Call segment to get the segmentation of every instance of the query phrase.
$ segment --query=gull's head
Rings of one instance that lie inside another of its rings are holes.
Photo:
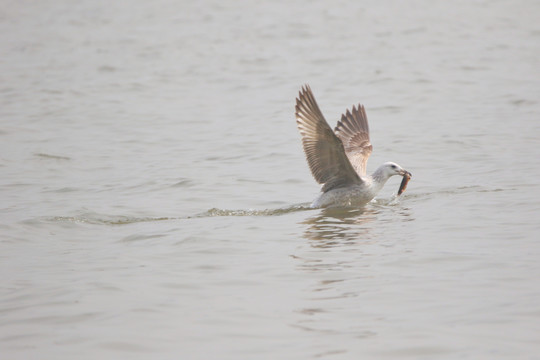
[[[406,175],[410,177],[412,176],[412,174],[404,169],[399,165],[393,162],[387,162],[382,165],[382,167],[384,172],[387,177],[390,177],[395,175],[406,176]]]

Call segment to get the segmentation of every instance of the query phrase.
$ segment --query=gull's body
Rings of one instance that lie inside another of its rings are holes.
[[[382,165],[371,175],[366,175],[366,167],[368,158],[372,151],[369,135],[369,130],[365,108],[361,105],[353,106],[352,111],[346,110],[333,132],[324,118],[309,87],[305,85],[296,100],[296,116],[298,128],[302,136],[303,148],[311,171],[316,181],[322,185],[321,193],[310,206],[315,207],[348,206],[362,206],[372,200],[382,188],[388,179],[393,175],[410,176],[408,172],[395,163],[389,162]]]

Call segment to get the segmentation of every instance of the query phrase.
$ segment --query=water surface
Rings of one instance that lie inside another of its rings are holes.
[[[5,358],[300,359],[410,358],[415,359],[533,359],[539,357],[540,309],[539,181],[540,98],[538,2],[530,1],[387,2],[301,1],[244,3],[221,1],[87,1],[69,2],[54,0],[43,2],[7,2],[0,11],[0,275],[0,347]],[[405,195],[395,198],[400,179],[392,178],[378,198],[363,209],[308,209],[319,188],[308,172],[294,118],[294,99],[303,83],[310,84],[328,121],[334,125],[344,110],[361,101],[366,106],[374,149],[367,171],[386,161],[395,161],[414,174]]]

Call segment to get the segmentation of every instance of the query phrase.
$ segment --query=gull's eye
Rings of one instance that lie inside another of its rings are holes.
[[[391,165],[392,170],[393,169],[396,169],[396,165]]]

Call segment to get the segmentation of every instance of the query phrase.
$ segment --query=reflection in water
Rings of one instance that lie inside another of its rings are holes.
[[[361,240],[370,239],[370,228],[366,225],[373,221],[376,217],[378,210],[363,208],[329,208],[322,209],[320,213],[305,220],[302,224],[308,224],[309,226],[304,233],[305,237],[313,241],[313,246],[324,248],[338,246]]]
[[[307,218],[300,223],[307,225],[303,235],[309,242],[309,247],[299,256],[293,257],[301,261],[299,268],[303,271],[314,272],[343,271],[351,266],[351,257],[342,255],[343,251],[358,253],[363,251],[359,243],[366,244],[371,242],[373,228],[369,224],[376,220],[380,210],[371,208],[328,208],[322,209],[315,215]]]
[[[398,222],[409,222],[415,220],[410,208],[386,201],[380,201],[372,202],[369,207],[359,208],[330,208],[320,209],[317,214],[309,217],[299,223],[307,225],[302,235],[308,240],[311,248],[342,251],[344,250],[357,252],[363,249],[357,244],[373,244],[375,239],[385,242],[391,241],[393,237],[390,231],[390,224]],[[385,237],[381,238],[381,232],[384,228]]]
[[[377,336],[377,331],[368,325],[364,326],[359,324],[353,328],[344,329],[339,319],[353,307],[362,304],[364,285],[377,280],[377,273],[373,271],[373,261],[377,261],[375,256],[379,253],[384,238],[391,237],[386,231],[386,237],[381,237],[381,228],[387,228],[390,223],[410,221],[414,220],[410,209],[391,201],[379,200],[363,208],[340,208],[322,209],[315,215],[300,222],[306,226],[303,234],[309,243],[294,256],[298,263],[297,270],[310,276],[311,280],[306,285],[305,291],[309,300],[304,307],[296,309],[297,316],[291,326],[310,332],[315,332],[322,335],[341,334],[349,334],[357,339]],[[369,309],[364,309],[369,320]],[[338,346],[335,351],[346,351]]]

